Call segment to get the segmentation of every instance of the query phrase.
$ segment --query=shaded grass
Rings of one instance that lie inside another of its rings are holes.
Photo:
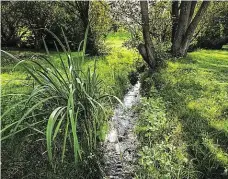
[[[155,86],[158,91],[161,98],[165,105],[165,109],[166,117],[171,123],[168,127],[172,132],[168,135],[173,136],[173,140],[168,141],[168,144],[176,143],[181,145],[183,148],[178,147],[183,155],[187,158],[190,175],[187,175],[185,171],[182,176],[178,175],[180,173],[173,174],[171,170],[165,172],[177,179],[182,177],[189,178],[220,178],[227,177],[226,173],[228,166],[228,117],[227,113],[228,99],[228,51],[208,50],[199,50],[199,51],[191,53],[185,58],[167,62],[167,67],[154,74],[150,81],[153,78],[152,86]],[[179,161],[178,160],[170,159],[171,154],[165,158],[166,162],[174,161],[174,169],[177,163],[181,169],[183,159]],[[155,96],[151,96],[148,100],[153,100]],[[157,169],[158,175],[161,174],[161,170]],[[144,110],[141,111],[142,115],[146,113]],[[150,135],[155,135],[152,131]],[[177,156],[177,151],[173,153]],[[149,92],[153,91],[153,87]],[[171,128],[175,125],[174,129]],[[177,129],[179,125],[179,131]],[[164,134],[159,135],[163,136]]]

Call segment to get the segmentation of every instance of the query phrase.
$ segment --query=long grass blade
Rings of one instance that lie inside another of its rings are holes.
[[[43,36],[42,37],[42,38],[46,52],[49,56],[50,55],[46,42]]]
[[[19,126],[28,115],[29,114],[35,109],[42,104],[47,101],[51,99],[57,98],[59,96],[51,96],[53,97],[49,97],[44,99],[37,103],[27,110],[27,112],[23,115],[21,119],[18,120],[17,124],[14,129],[14,132],[16,132],[18,127],[19,127]]]
[[[69,130],[68,132],[69,128],[68,130],[69,126],[69,117],[67,117],[66,127],[65,128],[64,139],[62,147],[63,148],[62,151],[62,155],[61,159],[62,163],[63,163],[65,155],[66,149],[66,143],[68,134]]]
[[[59,107],[55,109],[51,114],[48,120],[47,128],[46,130],[46,134],[47,148],[49,161],[52,162],[52,134],[56,119],[58,118],[58,112],[62,109],[64,108],[61,107]]]

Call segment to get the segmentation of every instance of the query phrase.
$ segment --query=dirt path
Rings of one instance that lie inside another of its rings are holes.
[[[139,95],[140,83],[138,82],[125,96],[123,102],[124,106],[119,105],[115,110],[111,121],[110,122],[110,129],[108,134],[104,143],[104,151],[105,167],[106,179],[128,179],[133,178],[134,174],[134,166],[136,159],[136,148],[138,143],[136,137],[134,133],[134,127],[136,120],[136,116],[130,108],[137,103],[140,99]]]

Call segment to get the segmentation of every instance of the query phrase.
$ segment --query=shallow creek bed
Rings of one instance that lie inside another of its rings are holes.
[[[125,96],[123,101],[123,105],[118,105],[114,112],[114,114],[109,124],[109,131],[106,137],[106,139],[103,145],[104,156],[105,166],[104,170],[106,175],[105,179],[129,179],[134,177],[134,172],[136,160],[137,159],[136,154],[136,148],[138,144],[137,138],[134,132],[134,128],[136,121],[137,117],[133,110],[132,111],[132,106],[136,105],[139,101],[140,97],[139,93],[140,87],[140,83],[138,82],[133,86]]]

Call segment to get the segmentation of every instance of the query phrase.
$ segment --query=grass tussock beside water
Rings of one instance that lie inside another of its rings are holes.
[[[143,98],[141,105],[139,108],[140,113],[138,126],[136,130],[141,142],[139,163],[138,178],[212,178],[214,179],[227,178],[228,160],[228,69],[228,51],[202,50],[190,53],[186,58],[178,60],[171,60],[167,62],[167,67],[149,77],[144,77],[144,86],[152,86],[147,92],[147,98]]]
[[[37,54],[31,53],[32,57],[30,55],[21,56],[24,65],[18,65],[14,70],[12,64],[1,67],[2,71],[1,77],[2,87],[2,114],[6,114],[1,118],[2,126],[2,159],[3,163],[2,172],[2,177],[7,178],[35,177],[42,178],[73,178],[76,176],[83,178],[97,178],[102,177],[103,173],[102,164],[102,155],[99,151],[99,142],[104,139],[107,128],[107,121],[112,113],[113,102],[116,103],[116,96],[121,99],[129,86],[128,74],[134,69],[136,58],[136,52],[124,48],[119,49],[113,45],[110,53],[106,56],[94,57],[84,57],[78,52],[70,52],[67,57],[64,53],[51,53],[49,58],[44,54]],[[117,41],[117,47],[121,42],[121,37]],[[13,53],[17,55],[18,51]]]

